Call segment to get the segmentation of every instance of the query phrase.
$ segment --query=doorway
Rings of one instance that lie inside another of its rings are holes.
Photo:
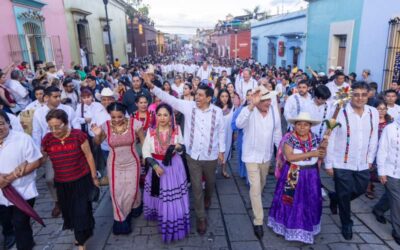
[[[26,36],[26,40],[27,48],[29,52],[30,58],[33,62],[38,60],[45,61],[46,61],[46,56],[43,41],[43,37],[42,33],[41,28],[40,26],[32,22],[27,22],[23,24],[23,26],[24,32]]]
[[[346,54],[347,37],[346,35],[342,35],[337,37],[339,41],[338,48],[338,54],[337,59],[338,57],[337,66],[341,66],[344,70]]]
[[[81,62],[81,66],[84,67],[88,65],[91,65],[92,62],[91,57],[91,48],[90,35],[88,25],[86,20],[86,22],[82,21],[77,23],[78,44],[79,44]]]

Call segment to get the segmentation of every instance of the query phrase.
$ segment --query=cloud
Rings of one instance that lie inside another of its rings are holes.
[[[260,11],[268,11],[272,14],[276,14],[282,3],[282,0],[277,0],[261,1],[257,0],[235,1],[235,4],[232,4],[232,0],[203,0],[199,1],[191,0],[143,0],[143,4],[150,4],[150,16],[155,22],[157,28],[164,32],[172,33],[177,32],[185,34],[193,34],[196,32],[196,28],[210,28],[214,27],[218,20],[224,20],[227,14],[238,15],[246,14],[243,9],[254,9],[255,6],[260,5]],[[284,0],[284,11],[298,10],[305,2],[302,0]],[[189,26],[193,28],[182,28]]]

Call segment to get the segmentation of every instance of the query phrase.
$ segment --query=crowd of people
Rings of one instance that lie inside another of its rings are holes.
[[[42,167],[45,171],[46,182],[54,204],[51,215],[64,218],[63,229],[74,230],[76,246],[85,250],[85,244],[92,235],[95,224],[91,203],[99,200],[99,186],[109,186],[114,217],[113,233],[117,235],[132,233],[132,220],[143,214],[146,220],[157,220],[162,240],[167,243],[183,239],[190,233],[189,189],[192,193],[197,233],[204,234],[208,231],[207,211],[211,204],[217,174],[231,179],[227,166],[234,150],[238,155],[238,173],[248,184],[253,216],[254,234],[260,239],[264,235],[264,220],[272,231],[288,240],[314,244],[314,238],[321,230],[323,191],[320,176],[322,168],[333,178],[335,188],[329,195],[331,212],[340,216],[342,236],[347,240],[352,240],[351,201],[364,194],[371,199],[375,199],[374,186],[381,182],[385,187],[385,192],[371,212],[380,223],[387,223],[384,214],[390,209],[393,239],[400,245],[400,163],[399,159],[400,129],[399,83],[393,81],[388,89],[379,94],[377,83],[370,81],[370,70],[364,70],[359,79],[354,72],[346,76],[341,67],[330,68],[328,72],[317,72],[309,67],[304,71],[296,66],[280,67],[263,65],[252,59],[241,61],[211,58],[202,62],[157,58],[135,61],[128,65],[121,65],[117,59],[113,64],[82,67],[73,63],[69,69],[59,68],[53,63],[36,61],[31,69],[29,63],[12,64],[0,72],[0,162],[0,189],[12,185],[32,208],[38,194],[36,186],[36,169]],[[17,249],[32,249],[35,243],[29,217],[0,192],[0,216],[7,250],[16,243]],[[271,208],[265,221],[262,198],[268,175],[273,168],[277,182]],[[337,109],[337,91],[352,88],[349,103]],[[331,130],[326,121],[334,116],[341,126]]]

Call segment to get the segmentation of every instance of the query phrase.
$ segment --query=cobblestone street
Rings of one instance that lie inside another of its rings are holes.
[[[94,204],[96,224],[95,233],[88,243],[88,250],[110,249],[208,249],[305,249],[399,249],[391,235],[391,228],[389,224],[384,225],[377,222],[371,213],[371,209],[377,199],[371,201],[363,196],[352,203],[354,230],[353,240],[345,241],[340,233],[340,224],[338,215],[331,215],[328,207],[329,203],[325,200],[323,211],[321,233],[316,237],[314,245],[307,245],[295,242],[289,242],[276,235],[268,228],[264,228],[265,234],[262,240],[258,240],[253,233],[251,217],[251,207],[246,182],[237,176],[236,157],[231,162],[231,171],[234,177],[230,179],[224,179],[218,174],[215,194],[213,198],[211,207],[208,212],[209,224],[207,233],[203,236],[198,235],[195,228],[194,211],[192,211],[192,230],[190,236],[184,240],[166,245],[161,242],[161,237],[158,233],[157,223],[144,220],[143,216],[133,220],[133,232],[128,236],[115,236],[111,233],[113,220],[112,213],[111,199],[107,188],[103,188],[101,202]],[[33,224],[35,242],[37,250],[61,250],[74,249],[73,242],[73,234],[69,231],[62,231],[62,218],[54,219],[50,217],[51,210],[53,206],[43,176],[37,180],[40,195],[36,201],[35,208],[44,219],[46,224],[44,228],[36,223]],[[275,184],[274,177],[269,175],[263,198],[263,202],[266,216],[270,207]],[[323,175],[323,183],[328,189],[332,189],[333,184],[330,178]],[[382,192],[382,187],[377,184],[377,191],[378,197]]]

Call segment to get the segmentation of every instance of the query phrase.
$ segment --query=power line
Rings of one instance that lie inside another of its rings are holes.
[[[190,29],[204,28],[208,29],[209,28],[213,28],[211,27],[197,26],[193,26],[177,25],[156,25],[158,24],[154,25],[159,28],[175,28]]]

